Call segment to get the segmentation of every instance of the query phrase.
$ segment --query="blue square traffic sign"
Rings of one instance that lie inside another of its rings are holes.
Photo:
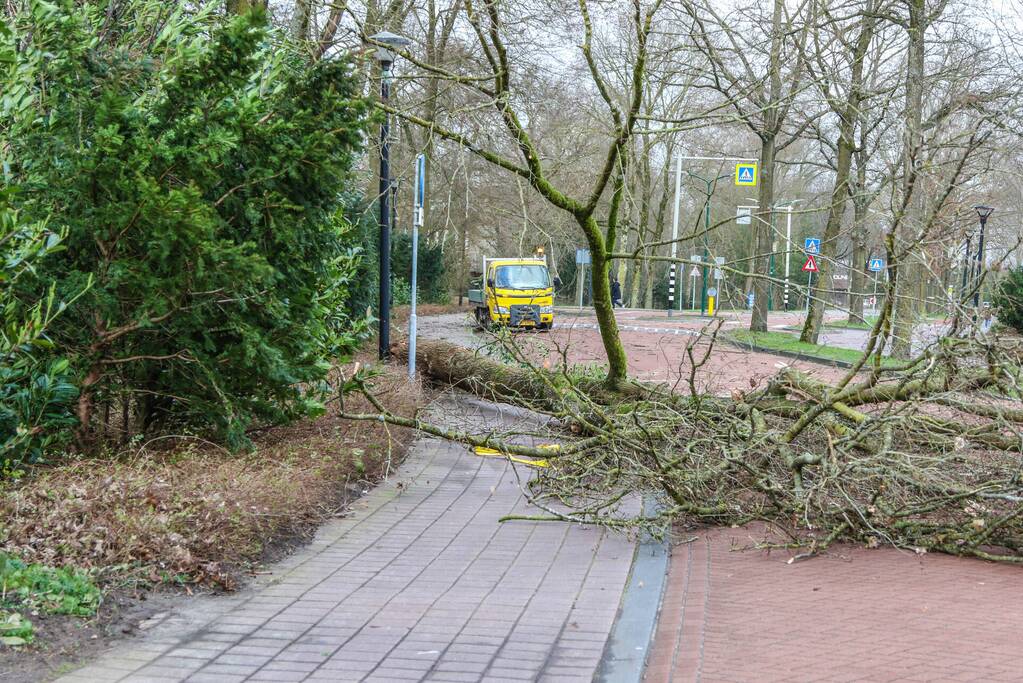
[[[735,167],[735,186],[755,186],[757,183],[757,163],[737,163]]]
[[[804,251],[808,254],[819,254],[820,250],[821,242],[820,238],[815,238],[811,237],[809,238],[805,238],[804,245]]]
[[[884,260],[880,258],[871,258],[869,262],[868,269],[872,272],[879,272],[884,270]]]

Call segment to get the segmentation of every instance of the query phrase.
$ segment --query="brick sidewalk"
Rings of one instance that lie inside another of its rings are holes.
[[[204,608],[213,613],[206,623],[189,623],[188,614],[173,615],[147,638],[133,641],[61,680],[68,682],[129,681],[365,681],[590,680],[597,669],[631,566],[633,542],[594,528],[552,523],[496,522],[503,514],[529,513],[510,464],[503,459],[477,457],[456,446],[435,441],[422,441],[394,479],[370,493],[350,517],[325,526],[312,546],[287,562],[274,582],[236,597],[208,600]],[[461,426],[476,404],[456,405]]]
[[[892,549],[840,548],[823,557],[787,564],[790,552],[734,551],[763,539],[763,532],[747,529],[715,529],[693,532],[699,540],[674,548],[657,630],[645,678],[648,683],[742,681],[1023,681],[1023,568],[931,554],[921,556]]]

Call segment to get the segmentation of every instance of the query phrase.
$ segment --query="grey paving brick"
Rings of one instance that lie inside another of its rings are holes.
[[[207,673],[203,672],[192,676],[187,679],[187,683],[234,683],[246,680],[246,675],[223,673],[224,672],[212,673]]]
[[[424,674],[420,672],[392,667],[379,667],[364,679],[367,683],[372,682],[376,682],[383,683],[389,681],[417,681],[422,680]]]
[[[489,661],[477,662],[473,662],[459,659],[459,660],[440,661],[433,670],[435,672],[464,672],[481,674],[489,667]]]
[[[285,671],[275,670],[260,670],[245,680],[252,681],[261,681],[277,683],[293,683],[306,680],[310,676],[308,672]]]
[[[515,667],[492,667],[486,673],[486,680],[491,681],[503,679],[512,680],[534,680],[538,674],[538,669],[533,669],[517,666]]]
[[[295,672],[301,672],[307,674],[319,668],[320,662],[277,661],[275,660],[264,666],[260,671]]]
[[[436,672],[427,676],[424,680],[433,681],[439,683],[449,683],[472,682],[479,681],[481,678],[479,674],[471,673],[447,672]]]
[[[229,651],[219,656],[212,663],[219,665],[231,665],[256,669],[271,660],[272,655],[266,654],[233,654]]]
[[[183,679],[196,671],[196,669],[189,666],[161,665],[155,663],[142,668],[134,673],[133,676],[147,678],[171,678],[179,680]]]

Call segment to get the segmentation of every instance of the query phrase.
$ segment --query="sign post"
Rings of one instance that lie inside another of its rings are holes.
[[[691,289],[691,308],[696,309],[696,297],[697,279],[699,278],[700,274],[699,268],[694,264],[690,272],[690,276],[692,280]],[[699,256],[693,256],[694,262],[699,260]]]
[[[808,257],[802,268],[803,271],[809,273],[806,303],[806,311],[809,315],[810,300],[812,296],[812,281],[813,273],[818,272],[818,267],[814,255],[820,253],[821,242],[820,238],[812,237],[807,237],[804,241],[804,251]]]
[[[716,306],[716,302],[718,291],[716,287],[711,287],[707,289],[707,306],[708,316],[713,317],[715,314]]]
[[[877,301],[878,273],[884,270],[885,266],[884,259],[874,257],[869,260],[868,269],[875,274],[873,279],[874,281],[873,294],[871,300],[872,308],[875,315],[877,314]]]
[[[415,378],[416,369],[417,301],[418,234],[418,230],[423,224],[423,211],[425,196],[425,155],[421,154],[416,157],[415,172],[415,190],[413,216],[413,225],[411,265],[410,300],[408,376],[410,380]]]
[[[577,266],[577,272],[576,276],[577,284],[577,295],[578,305],[581,310],[583,304],[583,298],[586,275],[586,266],[591,262],[589,249],[576,249],[576,257],[575,261]]]
[[[672,262],[670,265],[668,275],[668,317],[671,317],[671,312],[674,306],[676,287],[676,275],[678,267],[678,263]]]
[[[808,280],[808,285],[806,305],[806,311],[809,313],[810,300],[812,296],[812,281],[813,273],[818,272],[818,266],[813,254],[814,253],[808,253],[807,260],[803,265],[802,270],[809,273]],[[819,239],[817,242],[819,247]]]
[[[677,254],[678,236],[678,231],[680,215],[681,188],[682,170],[682,156],[677,156],[676,163],[674,210],[672,228],[671,256],[673,260],[670,267],[669,281],[668,304],[667,316],[671,317],[674,305],[676,273],[678,269],[678,264],[674,260]],[[678,304],[681,311],[681,297]]]
[[[725,257],[714,257],[715,266],[713,271],[714,285],[715,289],[719,289],[721,291],[716,295],[717,303],[716,308],[720,308],[720,302],[724,295],[724,287],[725,275],[722,268],[725,262]]]

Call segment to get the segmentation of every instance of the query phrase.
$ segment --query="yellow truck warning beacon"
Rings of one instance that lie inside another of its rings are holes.
[[[552,282],[546,263],[543,259],[527,258],[484,258],[480,289],[470,289],[468,293],[469,302],[475,304],[476,323],[485,328],[495,325],[546,330],[552,326],[554,317],[553,304],[554,286],[559,284],[556,280]]]

